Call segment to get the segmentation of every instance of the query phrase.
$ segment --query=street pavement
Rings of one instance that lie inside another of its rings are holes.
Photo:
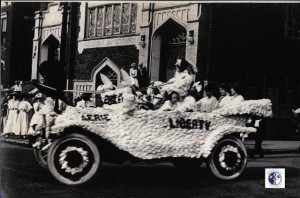
[[[197,170],[193,172],[183,172],[179,171],[170,163],[141,163],[137,164],[125,163],[122,165],[115,165],[107,163],[103,163],[98,175],[90,182],[84,185],[71,187],[63,185],[54,179],[49,172],[39,167],[33,156],[32,149],[26,146],[26,140],[21,140],[23,144],[16,142],[8,142],[1,140],[0,145],[1,189],[0,198],[13,198],[28,197],[33,198],[37,197],[48,198],[56,197],[60,198],[80,198],[85,197],[98,198],[119,198],[154,198],[169,197],[173,198],[226,197],[299,197],[300,177],[300,155],[297,151],[300,144],[299,141],[264,141],[263,146],[265,153],[265,157],[261,158],[249,159],[247,167],[242,175],[237,179],[230,181],[220,180],[212,176],[204,164]],[[265,189],[264,182],[265,168],[275,168],[285,168],[286,174],[286,189]],[[254,141],[246,141],[245,144],[250,151],[254,145]]]

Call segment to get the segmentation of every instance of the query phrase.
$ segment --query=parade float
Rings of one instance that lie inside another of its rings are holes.
[[[121,104],[118,108],[109,107],[95,108],[80,108],[70,107],[64,112],[55,118],[55,122],[50,131],[51,144],[48,151],[35,148],[41,155],[38,161],[44,160],[45,164],[56,179],[67,185],[75,185],[83,183],[92,178],[100,168],[101,162],[106,161],[114,163],[122,163],[127,160],[134,162],[145,160],[171,160],[176,166],[186,168],[199,167],[202,161],[206,161],[213,174],[219,178],[229,180],[238,177],[243,171],[247,163],[247,153],[242,140],[250,133],[255,133],[256,129],[252,127],[246,127],[246,122],[250,115],[255,115],[261,117],[270,117],[272,113],[270,100],[264,99],[262,100],[253,100],[216,110],[210,113],[172,111],[166,112],[138,110]],[[47,154],[42,156],[43,152]]]
[[[172,162],[176,167],[188,170],[199,167],[204,161],[215,176],[221,179],[230,180],[239,177],[245,169],[247,162],[247,151],[242,141],[251,133],[255,133],[257,129],[246,125],[247,120],[254,116],[260,119],[272,116],[272,105],[270,100],[266,99],[245,101],[238,104],[227,105],[210,113],[188,112],[177,110],[170,111],[148,110],[148,111],[137,108],[136,98],[129,87],[124,87],[121,92],[122,96],[122,102],[95,108],[83,108],[69,107],[61,114],[55,114],[54,107],[48,113],[49,121],[45,132],[49,134],[48,143],[43,136],[37,138],[34,148],[35,157],[41,166],[48,169],[55,178],[66,185],[78,185],[87,182],[100,170],[102,161],[120,164],[128,160],[134,163],[142,161],[165,160]],[[169,84],[165,91],[182,88],[181,93],[187,93],[189,80],[182,80],[173,84]],[[43,90],[43,87],[36,86]]]

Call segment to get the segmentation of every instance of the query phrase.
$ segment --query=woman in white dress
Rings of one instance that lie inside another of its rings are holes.
[[[218,101],[217,109],[218,108],[220,108],[230,103],[232,99],[229,93],[230,89],[229,91],[229,86],[228,88],[225,84],[221,84],[220,86],[219,84],[219,91],[221,96],[220,97]]]
[[[18,107],[20,102],[17,98],[18,94],[15,92],[14,91],[11,95],[12,99],[11,98],[8,102],[8,107],[7,112],[8,110],[7,117],[7,122],[5,126],[3,135],[14,134],[18,116]]]
[[[21,94],[20,98],[23,100],[19,103],[18,111],[19,109],[19,113],[16,125],[16,129],[15,134],[21,136],[22,136],[28,135],[29,123],[28,112],[32,110],[33,107],[32,106],[29,102],[25,100],[25,94]]]
[[[231,100],[229,104],[229,105],[238,104],[244,101],[244,97],[241,94],[241,89],[239,85],[237,84],[233,84],[235,85],[232,85],[230,90],[231,92]]]
[[[129,74],[131,78],[132,82],[132,85],[134,85],[138,87],[139,87],[139,83],[137,77],[138,74],[137,65],[136,63],[132,63],[131,66],[130,71],[129,69]]]
[[[28,135],[33,135],[35,131],[35,127],[37,126],[39,120],[38,120],[40,116],[40,113],[39,112],[44,105],[42,101],[42,95],[43,94],[39,93],[33,98],[34,103],[33,104],[33,108],[35,112],[34,113],[30,122],[30,127],[28,133]]]
[[[180,98],[180,96],[177,92],[173,91],[169,96],[169,100],[168,100],[162,105],[158,111],[169,111],[176,110],[181,104],[181,102],[179,102]]]
[[[177,92],[180,96],[185,96],[188,94],[188,90],[189,90],[194,79],[193,75],[189,74],[190,73],[186,70],[189,65],[185,59],[177,59],[177,62],[175,63],[176,71],[174,77],[168,80],[168,82],[161,86],[160,87],[160,91],[163,96],[166,93],[170,94],[173,91]]]

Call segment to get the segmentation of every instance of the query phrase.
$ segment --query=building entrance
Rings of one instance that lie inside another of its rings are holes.
[[[160,77],[161,80],[165,80],[166,81],[173,77],[174,77],[176,69],[174,65],[177,59],[185,57],[186,33],[187,32],[180,32],[179,34],[169,40],[164,46],[165,50],[162,51],[163,55],[161,61],[162,62],[161,67],[162,71]]]
[[[157,80],[165,82],[174,76],[176,69],[174,65],[177,58],[184,58],[186,49],[186,28],[171,18],[170,18],[161,26],[157,29],[153,35],[152,53],[151,64],[151,80]]]

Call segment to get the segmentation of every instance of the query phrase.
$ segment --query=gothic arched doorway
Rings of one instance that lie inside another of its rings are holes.
[[[48,60],[53,61],[55,62],[59,60],[59,41],[56,37],[51,34],[42,44],[41,49],[41,64],[44,61]]]
[[[186,28],[174,20],[175,19],[170,18],[161,26],[157,29],[153,35],[152,53],[151,64],[151,80],[155,80],[166,81],[173,77],[176,69],[174,65],[177,58],[181,58],[185,57],[186,45]]]

